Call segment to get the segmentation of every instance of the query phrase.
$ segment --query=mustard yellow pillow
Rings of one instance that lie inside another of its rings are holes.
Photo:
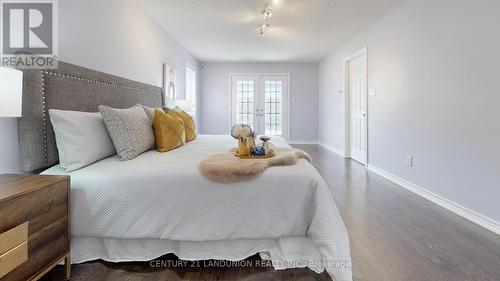
[[[172,150],[186,143],[184,124],[183,119],[175,117],[165,113],[162,109],[155,109],[153,121],[153,127],[156,143],[156,150],[160,152],[164,152]]]
[[[178,111],[174,109],[174,110],[167,111],[169,115],[182,119],[185,127],[186,141],[189,142],[195,139],[197,135],[196,130],[196,126],[193,117],[184,111]]]

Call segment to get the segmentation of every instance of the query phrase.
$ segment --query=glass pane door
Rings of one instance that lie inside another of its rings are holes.
[[[265,80],[265,88],[264,92],[265,94],[264,111],[265,121],[264,125],[265,129],[265,135],[282,135],[283,129],[282,115],[283,109],[282,103],[283,95],[283,81],[277,80]]]
[[[270,136],[283,136],[287,137],[287,125],[286,110],[288,105],[287,102],[287,84],[288,80],[286,76],[280,75],[268,75],[264,76],[259,76],[259,83],[260,84],[259,91],[259,114],[261,119],[260,128],[260,133]]]
[[[257,115],[255,109],[257,108],[256,104],[257,88],[257,79],[254,77],[246,77],[243,76],[239,77],[233,77],[232,82],[232,125],[237,124],[246,124],[252,127],[254,131],[256,128],[256,124],[259,120],[256,120]]]
[[[236,111],[237,117],[237,123],[242,123],[247,124],[253,127],[254,125],[254,101],[255,85],[254,81],[247,81],[241,80],[237,82],[237,113]]]
[[[288,80],[286,76],[280,75],[259,75],[251,76],[237,75],[232,77],[231,83],[232,91],[232,125],[242,123],[250,125],[257,135],[282,136],[287,137],[287,106],[288,91],[287,84]]]

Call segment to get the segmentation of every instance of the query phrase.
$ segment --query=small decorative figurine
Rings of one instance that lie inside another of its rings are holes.
[[[266,154],[266,153],[263,147],[262,146],[258,146],[254,148],[253,148],[252,152],[252,156],[265,156]]]
[[[269,154],[270,152],[270,148],[268,142],[271,138],[268,136],[261,136],[260,139],[263,142],[262,146],[265,152],[265,154]]]

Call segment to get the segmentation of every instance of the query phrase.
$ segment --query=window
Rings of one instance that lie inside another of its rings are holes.
[[[193,110],[192,114],[196,112],[196,71],[194,67],[190,65],[186,65],[186,100],[190,101],[193,105]]]

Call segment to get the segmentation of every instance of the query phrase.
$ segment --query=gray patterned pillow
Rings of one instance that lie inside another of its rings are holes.
[[[130,160],[136,157],[142,153],[155,147],[155,139],[153,130],[149,119],[145,112],[141,106],[136,106],[126,109],[116,109],[101,105],[98,108],[104,121],[106,127],[112,140],[118,155],[123,160]]]

